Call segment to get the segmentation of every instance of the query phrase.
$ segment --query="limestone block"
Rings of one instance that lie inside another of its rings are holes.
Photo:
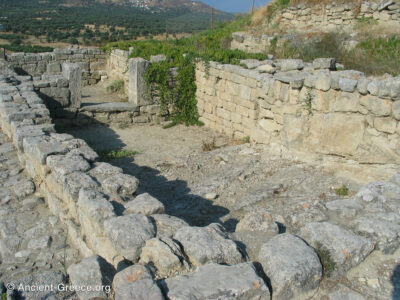
[[[357,115],[335,114],[315,115],[310,118],[310,136],[307,138],[306,143],[312,150],[320,153],[342,155],[349,155],[354,154],[363,137],[365,130],[365,126],[364,117]]]
[[[282,234],[276,236],[262,246],[258,258],[263,267],[264,271],[270,280],[275,299],[296,299],[305,298],[315,293],[319,286],[322,276],[322,267],[320,261],[316,252],[301,239],[291,234]]]
[[[313,68],[316,69],[325,69],[336,70],[336,59],[334,58],[318,58],[313,61]]]
[[[128,260],[136,262],[139,258],[142,248],[147,240],[155,237],[155,227],[148,217],[141,215],[132,214],[124,216],[117,217],[104,221],[104,228],[105,234],[110,240],[118,252]]]
[[[171,278],[165,279],[165,289],[167,292],[167,297],[172,300],[189,299],[253,299],[266,300],[271,298],[269,291],[263,280],[258,276],[255,268],[252,263],[243,263],[233,266],[227,266],[215,264],[209,264],[199,268],[196,272]]]
[[[151,99],[148,99],[147,90],[147,85],[144,78],[145,73],[149,65],[148,61],[142,58],[132,58],[128,60],[129,70],[129,83],[128,90],[129,102],[136,106],[140,106],[153,103]]]
[[[388,100],[381,99],[377,97],[373,96],[365,96],[360,99],[360,104],[364,106],[373,114],[379,116],[388,116],[391,114],[392,108],[392,101]]]
[[[282,127],[282,126],[277,123],[273,120],[269,119],[263,119],[258,121],[258,125],[264,130],[267,132],[273,132],[277,131],[277,132],[281,131]]]
[[[359,97],[357,93],[338,92],[337,98],[330,102],[330,110],[336,112],[357,112],[360,110],[359,101]]]
[[[68,79],[69,83],[70,97],[70,102],[72,107],[79,108],[81,105],[82,83],[82,72],[81,68],[78,64],[72,63],[63,63],[62,68],[62,73],[65,78]]]
[[[389,117],[385,117],[387,118],[375,118],[374,121],[374,127],[379,131],[392,134],[393,133],[395,133],[397,125],[397,122],[393,119]]]
[[[339,276],[352,267],[363,261],[367,255],[371,253],[374,247],[373,243],[366,238],[359,236],[348,230],[336,225],[326,222],[311,222],[301,229],[300,235],[308,244],[317,249],[328,251],[331,258],[335,264],[335,268],[330,275],[334,277]]]
[[[400,120],[400,101],[397,101],[393,103],[393,108],[392,106],[393,112],[393,116],[396,120]]]
[[[157,230],[157,237],[168,237],[172,238],[176,231],[181,228],[189,226],[185,221],[176,217],[165,214],[154,214],[153,213],[152,218],[154,220]]]
[[[315,88],[324,91],[328,91],[331,87],[331,76],[329,72],[319,72],[316,74],[315,87]]]
[[[160,214],[164,213],[165,209],[164,205],[158,200],[147,193],[143,193],[138,196],[133,200],[129,201],[125,206],[126,210],[124,211],[128,214],[131,213],[149,215],[156,214]]]
[[[86,300],[96,298],[103,299],[107,299],[108,295],[105,289],[99,289],[98,286],[108,286],[110,290],[112,279],[115,273],[115,269],[101,257],[96,255],[93,255],[81,261],[80,263],[72,265],[67,269],[70,279],[71,283],[75,286],[81,286],[90,287],[90,291],[77,291],[79,299]]]
[[[174,236],[175,240],[179,241],[190,261],[193,265],[198,266],[213,262],[218,263],[237,264],[243,261],[242,255],[233,241],[228,238],[222,228],[219,224],[212,224],[205,227],[185,227],[178,229]]]

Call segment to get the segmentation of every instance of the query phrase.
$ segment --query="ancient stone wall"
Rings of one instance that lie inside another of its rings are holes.
[[[354,26],[365,24],[368,26],[375,24],[388,29],[392,32],[400,31],[400,1],[397,0],[393,1],[365,1],[360,4],[354,3],[345,3],[341,4],[333,3],[328,5],[324,4],[320,4],[309,6],[302,4],[286,8],[274,14],[271,19],[265,19],[264,23],[262,27],[267,30],[269,29],[278,28],[283,32],[345,32],[352,33]],[[233,39],[231,44],[231,48],[254,53],[267,51],[271,41],[274,37],[264,34],[259,35],[242,32],[233,33]]]
[[[52,52],[34,54],[36,53],[14,53],[7,56],[7,60],[10,62],[12,67],[19,73],[25,73],[34,77],[46,74],[51,75],[57,75],[62,73],[62,63],[67,62],[75,63],[79,64],[82,70],[82,82],[84,86],[97,83],[101,78],[101,76],[106,75],[105,69],[106,67],[106,54],[98,48],[79,48],[74,47],[70,48],[57,48]]]
[[[125,94],[128,95],[129,77],[129,67],[128,63],[129,57],[129,53],[130,52],[118,49],[113,49],[107,57],[106,70],[108,78],[113,81],[122,79],[124,82]]]
[[[394,164],[398,166],[400,160],[400,77],[385,77],[379,78],[365,77],[363,73],[355,71],[331,71],[335,61],[331,59],[318,59],[312,64],[305,64],[300,60],[258,61],[248,61],[248,66],[258,68],[251,70],[237,66],[212,63],[208,74],[202,64],[198,64],[196,73],[198,108],[202,121],[209,127],[237,138],[249,137],[253,141],[265,144],[280,151],[307,154],[314,154],[324,157],[334,157],[366,164]]]

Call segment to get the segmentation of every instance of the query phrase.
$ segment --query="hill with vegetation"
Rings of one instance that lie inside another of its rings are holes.
[[[0,0],[0,22],[3,26],[3,31],[15,34],[7,39],[16,44],[20,44],[26,40],[26,36],[33,36],[45,42],[63,42],[73,44],[98,45],[121,40],[131,40],[141,37],[150,37],[167,32],[171,34],[182,33],[193,33],[207,29],[210,25],[210,11],[196,9],[187,5],[178,5],[174,7],[166,7],[162,9],[151,9],[129,5],[119,5],[111,3],[99,3],[92,0],[88,0],[70,3],[58,0],[41,1],[37,0]],[[234,17],[228,13],[217,12],[214,17],[216,22],[226,21]],[[175,3],[179,4],[181,0],[171,0],[167,3]],[[23,38],[14,39],[16,33]]]

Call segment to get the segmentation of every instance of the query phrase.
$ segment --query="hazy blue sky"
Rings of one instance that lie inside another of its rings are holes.
[[[217,9],[224,11],[237,13],[238,12],[245,12],[250,11],[252,3],[252,0],[200,0],[203,2],[216,8]],[[258,6],[262,6],[271,0],[255,0],[255,5]]]

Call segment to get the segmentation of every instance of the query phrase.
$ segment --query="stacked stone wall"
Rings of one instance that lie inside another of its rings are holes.
[[[316,155],[324,157],[334,157],[365,164],[394,164],[398,166],[400,160],[400,77],[374,78],[366,78],[363,73],[355,71],[334,71],[319,69],[322,59],[314,62],[315,69],[311,66],[306,66],[302,71],[296,69],[305,66],[301,60],[283,60],[276,62],[277,67],[285,70],[270,74],[237,66],[212,63],[208,73],[203,64],[198,64],[196,72],[198,109],[202,120],[208,127],[237,138],[250,137],[253,141],[265,144],[280,151]],[[326,68],[332,65],[332,60],[326,59]],[[293,66],[296,70],[290,70]]]
[[[95,84],[101,79],[101,76],[106,75],[106,53],[97,48],[77,48],[56,48],[53,52],[43,53],[15,53],[7,55],[7,59],[11,65],[18,73],[22,73],[37,77],[45,74],[50,75],[59,75],[62,71],[62,64],[66,62],[75,63],[79,64],[82,70],[82,84],[85,86]]]
[[[345,3],[339,4],[334,2],[328,5],[324,4],[320,4],[309,6],[302,4],[286,8],[275,13],[271,19],[265,19],[264,24],[261,26],[267,30],[279,27],[282,32],[345,32],[352,33],[354,27],[363,23],[367,26],[374,24],[388,29],[392,32],[400,31],[400,1],[365,1],[360,4],[354,3]],[[270,43],[274,36],[251,34],[243,32],[238,32],[233,34],[233,39],[231,44],[231,48],[253,53],[264,52],[268,51]]]

